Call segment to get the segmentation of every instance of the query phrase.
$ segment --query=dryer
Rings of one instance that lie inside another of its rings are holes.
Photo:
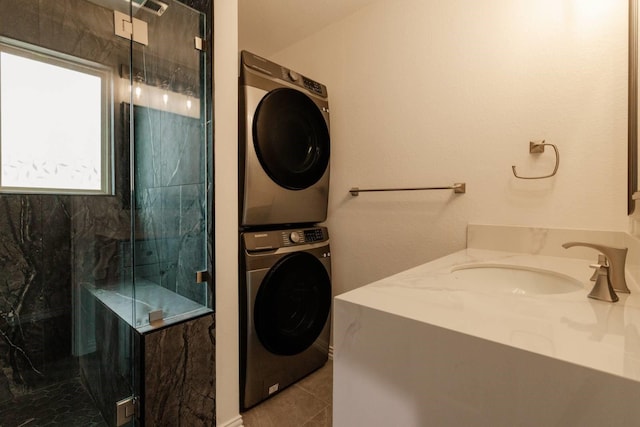
[[[241,234],[242,255],[241,260],[240,301],[240,405],[243,410],[251,407],[324,365],[328,359],[330,330],[331,278],[329,237],[326,227],[311,227],[308,228],[247,232]]]
[[[330,149],[328,96],[326,86],[291,70],[244,50],[241,54],[241,66],[239,87],[239,174],[240,226],[244,228],[254,226],[314,223],[326,220],[329,186],[329,167]]]

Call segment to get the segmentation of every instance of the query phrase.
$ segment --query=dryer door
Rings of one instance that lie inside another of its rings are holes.
[[[296,252],[282,258],[270,269],[260,287],[254,304],[254,320],[257,336],[264,347],[270,352],[280,355],[294,355],[300,353],[313,344],[322,331],[328,318],[331,301],[331,286],[329,274],[320,261],[316,257],[305,252]]]
[[[252,130],[255,151],[263,168],[272,180],[282,187],[293,190],[302,190],[314,184],[323,176],[329,161],[329,134],[327,124],[317,105],[305,94],[297,90],[286,88],[279,88],[268,93],[261,101],[255,111]]]

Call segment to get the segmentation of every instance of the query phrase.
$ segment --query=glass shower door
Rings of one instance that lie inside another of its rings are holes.
[[[207,24],[205,15],[181,2],[165,2],[163,8],[152,15],[142,8],[134,11],[134,19],[144,19],[148,30],[147,43],[134,43],[132,54],[131,81],[132,109],[131,114],[134,169],[133,219],[135,231],[133,269],[136,299],[144,304],[137,304],[136,328],[143,333],[154,328],[154,321],[161,321],[164,326],[210,312],[211,303],[207,279],[208,135],[207,75],[207,60],[203,44]]]

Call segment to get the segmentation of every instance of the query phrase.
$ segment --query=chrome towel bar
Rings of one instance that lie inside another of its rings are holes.
[[[352,196],[358,196],[362,192],[378,192],[401,191],[410,191],[433,190],[454,190],[454,192],[459,194],[466,193],[466,183],[455,183],[451,186],[433,187],[426,187],[404,188],[382,189],[361,189],[357,187],[352,187],[349,191]]]

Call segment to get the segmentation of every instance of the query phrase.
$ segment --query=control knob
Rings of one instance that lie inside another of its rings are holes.
[[[290,233],[289,238],[293,243],[298,243],[301,241],[301,237],[299,233],[296,231],[294,231]]]
[[[291,70],[289,70],[288,73],[288,77],[294,82],[299,80],[300,79],[300,75],[297,73]]]

